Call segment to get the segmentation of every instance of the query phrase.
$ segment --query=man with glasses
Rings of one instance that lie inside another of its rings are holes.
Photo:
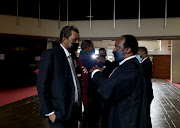
[[[72,44],[75,43],[79,43],[79,33],[78,29],[73,26],[66,26],[61,30],[60,37],[60,43],[58,47],[56,48],[51,49],[47,50],[42,54],[40,62],[39,71],[37,79],[37,88],[41,106],[40,107],[40,114],[47,117],[49,122],[50,128],[78,128],[78,120],[81,116],[80,87],[76,74],[71,56],[69,52],[69,48],[71,48]]]

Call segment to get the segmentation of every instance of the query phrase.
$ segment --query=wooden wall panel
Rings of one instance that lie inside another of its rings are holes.
[[[171,56],[169,55],[153,55],[153,77],[156,78],[165,78],[170,79],[170,68]]]

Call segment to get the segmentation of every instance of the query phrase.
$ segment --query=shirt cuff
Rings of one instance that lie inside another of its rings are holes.
[[[45,116],[49,116],[55,113],[54,112],[54,111],[48,114],[45,114]]]
[[[92,72],[91,77],[92,78],[93,78],[94,74],[99,71],[101,70],[98,69],[96,69]]]

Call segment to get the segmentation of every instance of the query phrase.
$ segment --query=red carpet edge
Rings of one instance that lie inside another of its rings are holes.
[[[22,99],[32,96],[37,94],[37,90],[36,86],[32,86],[30,87],[19,88],[13,89],[0,90],[0,106],[5,106],[3,105],[9,104],[13,102],[15,102]]]
[[[180,88],[180,84],[178,83],[171,83],[174,85]],[[165,79],[170,82],[171,82],[170,79]]]

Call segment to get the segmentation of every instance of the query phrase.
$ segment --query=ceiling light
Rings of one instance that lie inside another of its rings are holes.
[[[89,17],[93,18],[95,16],[86,16],[87,18],[91,18]]]
[[[109,42],[113,40],[111,40],[101,40],[104,42]]]

